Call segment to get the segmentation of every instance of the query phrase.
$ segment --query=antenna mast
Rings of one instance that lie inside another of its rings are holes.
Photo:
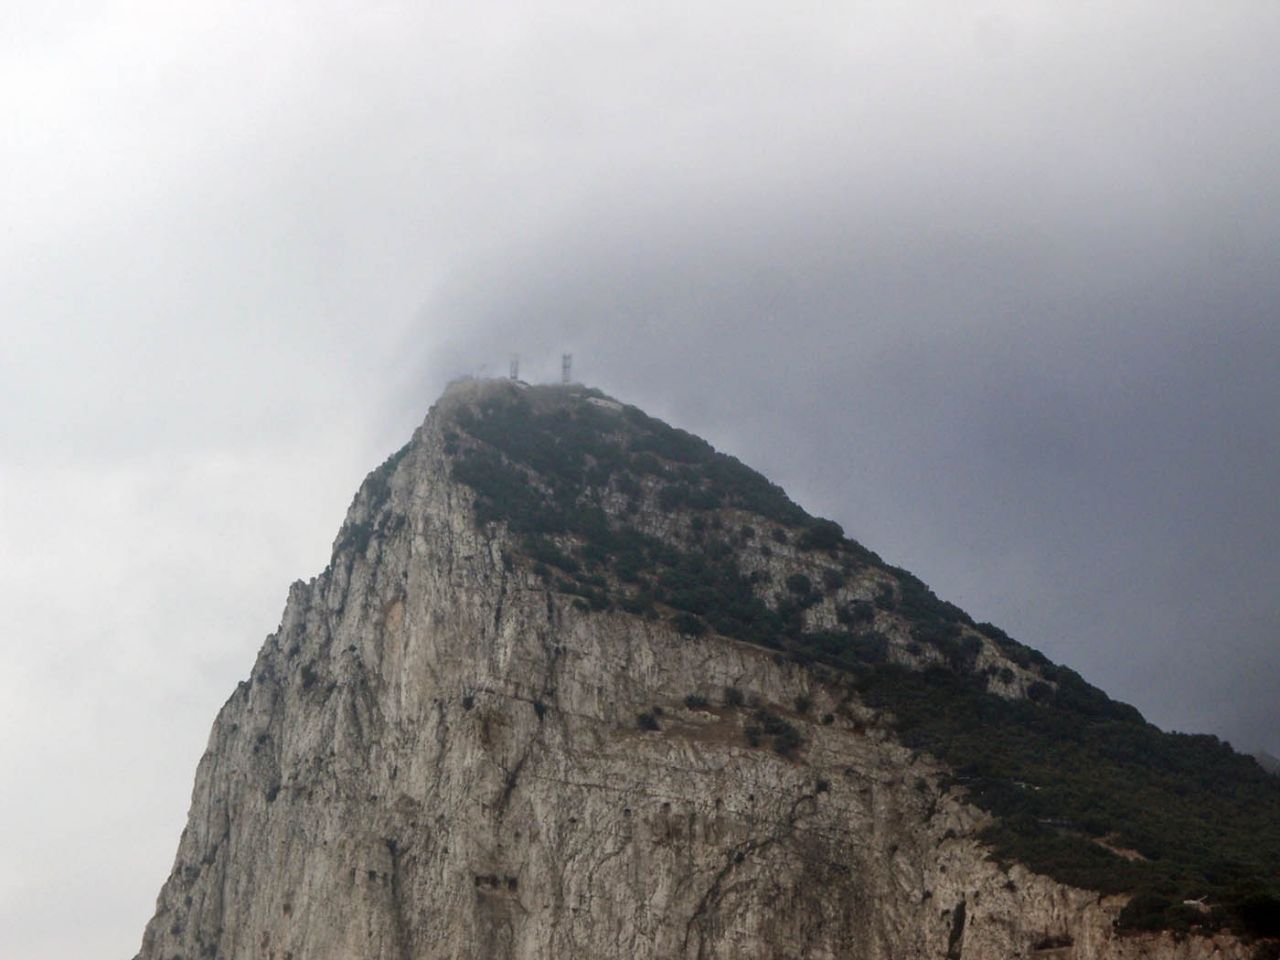
[[[562,385],[569,385],[571,382],[572,353],[564,353],[562,356]]]
[[[514,381],[519,380],[519,358],[518,354],[513,354],[510,359],[509,378]]]

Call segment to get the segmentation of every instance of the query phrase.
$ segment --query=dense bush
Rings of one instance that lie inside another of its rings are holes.
[[[769,739],[774,750],[784,756],[791,756],[803,743],[803,739],[799,731],[794,725],[782,718],[763,710],[758,712],[753,716],[754,724],[748,727],[748,739],[752,746],[759,746],[765,738]]]
[[[829,520],[818,519],[811,522],[803,531],[797,543],[800,548],[806,550],[824,549],[829,550],[838,549],[844,542],[844,533],[839,524]]]
[[[1241,893],[1233,908],[1241,926],[1256,937],[1280,938],[1280,893],[1273,890],[1249,890]]]
[[[835,569],[827,568],[822,571],[823,586],[829,592],[833,592],[838,590],[845,585],[846,579],[843,573]]]
[[[785,582],[789,591],[797,596],[806,597],[812,593],[812,584],[809,578],[803,573],[795,573],[788,576]]]
[[[837,608],[837,619],[841,624],[852,626],[871,623],[875,617],[875,606],[865,601],[854,601]]]
[[[697,616],[687,613],[679,613],[672,620],[673,626],[681,633],[690,636],[699,636],[707,632],[706,624]]]

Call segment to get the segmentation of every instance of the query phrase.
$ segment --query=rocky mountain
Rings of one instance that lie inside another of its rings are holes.
[[[197,774],[188,824],[138,957],[147,959],[402,960],[429,958],[735,958],[1042,958],[1227,958],[1273,954],[1280,923],[1280,781],[1214,738],[1164,734],[1063,667],[956,608],[825,521],[810,517],[765,478],[698,439],[589,389],[474,380],[452,385],[405,447],[367,477],[350,508],[324,573],[292,586],[281,623],[217,718]]]

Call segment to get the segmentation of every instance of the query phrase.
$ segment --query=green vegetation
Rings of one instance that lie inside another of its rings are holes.
[[[560,388],[537,388],[523,393],[494,391],[476,409],[457,416],[458,432],[447,438],[456,478],[474,489],[479,523],[504,523],[549,588],[570,596],[580,609],[666,618],[690,640],[709,631],[769,648],[812,667],[814,679],[887,713],[905,743],[945,761],[976,803],[1000,818],[986,835],[997,856],[1084,888],[1136,894],[1120,920],[1127,930],[1229,926],[1259,936],[1280,935],[1280,781],[1212,737],[1165,734],[1070,671],[934,595],[924,583],[845,537],[837,523],[811,518],[770,481],[697,438],[627,407],[620,412],[601,409]],[[807,629],[806,611],[838,595],[851,576],[871,571],[882,585],[873,600],[837,603],[835,630]],[[766,557],[801,552],[819,580],[797,570],[767,593],[761,574],[747,575],[739,558],[749,550]],[[800,732],[787,721],[761,709],[744,730],[749,741],[791,756],[801,745]],[[881,617],[902,620],[910,629],[913,651],[933,650],[934,667],[918,671],[890,662],[890,641],[875,628]],[[976,669],[984,638],[997,646],[1014,666],[1038,676],[1021,700],[1006,700],[987,691],[992,676],[1009,685],[1017,678],[1010,666]],[[642,531],[640,516],[671,519],[661,538]],[[746,703],[742,690],[726,687],[722,703],[734,709]],[[641,729],[658,729],[657,709],[636,718]],[[1183,903],[1203,896],[1207,909]]]
[[[761,747],[767,739],[771,747],[780,755],[791,757],[803,744],[803,739],[799,731],[793,724],[764,710],[755,712],[752,723],[744,728],[744,736],[751,747]]]
[[[672,611],[672,622],[684,635],[697,636],[709,631],[787,651],[805,662],[830,655],[838,637],[805,633],[801,613],[822,599],[805,577],[792,578],[793,601],[772,608],[756,595],[755,585],[742,571],[716,511],[732,507],[802,531],[800,548],[836,552],[850,568],[875,556],[844,536],[834,522],[811,519],[776,486],[734,458],[718,453],[702,440],[627,407],[621,414],[542,393],[488,397],[476,411],[461,411],[457,423],[475,443],[455,433],[446,440],[454,454],[453,476],[476,491],[477,518],[483,523],[502,521],[521,538],[522,551],[542,569],[559,572],[556,588],[576,597],[580,609],[601,610],[617,607],[634,614],[656,615],[657,604]],[[689,542],[678,546],[612,518],[602,506],[608,496],[622,497],[633,513],[646,498],[644,478],[656,489],[656,505],[664,512],[690,511]],[[851,633],[843,656],[858,662],[874,654],[875,644]],[[785,531],[775,526],[774,539],[786,540]]]
[[[986,836],[1003,860],[1018,860],[1069,884],[1107,892],[1141,891],[1121,921],[1131,929],[1228,925],[1260,934],[1280,916],[1280,901],[1274,888],[1280,868],[1280,783],[1214,737],[1164,733],[1144,722],[1134,709],[1110,700],[1069,671],[1057,668],[1061,686],[1043,702],[1004,699],[987,693],[977,677],[940,669],[916,671],[888,665],[856,674],[852,681],[866,704],[893,712],[903,742],[945,760],[976,802],[1001,818]],[[1205,896],[1217,908],[1207,916],[1181,901]],[[1106,847],[1132,851],[1138,858],[1125,860]]]

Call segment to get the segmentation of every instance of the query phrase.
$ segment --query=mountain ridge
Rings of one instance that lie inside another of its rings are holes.
[[[1241,923],[1240,905],[1181,903],[1204,878],[1181,871],[1148,883],[1150,858],[1108,823],[1053,822],[1036,808],[1016,820],[996,808],[1062,793],[1062,783],[1015,781],[1009,765],[967,770],[946,752],[1009,746],[956,718],[965,711],[1002,723],[1064,716],[1145,730],[1138,715],[989,625],[976,624],[913,577],[792,504],[778,487],[699,440],[593,390],[482,381],[451,386],[410,442],[365,479],[336,538],[331,565],[310,583],[294,583],[283,621],[214,726],[176,863],[139,956],[747,956],[1028,955],[1064,949],[1069,957],[1248,955],[1244,943],[1216,930]],[[1081,870],[1081,850],[1111,871],[1135,871],[1125,890],[1057,883],[1047,875]],[[1266,922],[1269,891],[1251,892]],[[953,707],[938,733],[937,698]]]
[[[840,567],[808,565],[785,581],[791,596],[774,589],[771,603],[749,605],[739,583],[705,589],[713,597],[652,585],[683,630],[711,629],[739,640],[751,640],[800,659],[859,672],[858,694],[897,715],[906,740],[971,773],[971,791],[981,806],[1006,820],[986,834],[1001,855],[1030,863],[1064,881],[1114,892],[1141,892],[1121,921],[1128,926],[1189,928],[1207,923],[1202,911],[1183,902],[1206,898],[1250,903],[1248,917],[1215,913],[1208,922],[1279,933],[1280,901],[1259,907],[1276,893],[1232,889],[1265,872],[1266,862],[1250,862],[1260,840],[1257,829],[1239,834],[1230,846],[1223,831],[1215,838],[1239,863],[1214,862],[1181,844],[1180,837],[1207,831],[1191,810],[1158,821],[1139,803],[1116,809],[1125,774],[1138,779],[1154,756],[1174,773],[1151,772],[1152,791],[1176,800],[1178,781],[1213,769],[1216,776],[1199,783],[1199,803],[1216,798],[1226,775],[1253,788],[1252,827],[1266,830],[1274,884],[1280,849],[1275,817],[1264,805],[1280,798],[1271,784],[1215,737],[1166,734],[1147,724],[1135,708],[1112,700],[1076,674],[935,596],[914,574],[885,563],[829,520],[811,517],[765,478],[695,437],[593,391],[492,386],[482,388],[481,417],[463,412],[462,429],[537,474],[555,450],[554,478],[563,481],[568,461],[571,492],[582,498],[593,482],[607,484],[609,470],[625,468],[661,479],[649,492],[667,512],[689,511],[695,550],[714,556],[718,540],[696,526],[704,515],[723,525],[720,507],[741,521],[755,514],[775,523],[772,549],[790,536],[806,559],[830,553]],[[620,546],[593,514],[565,518],[563,486],[531,505],[530,485],[520,485],[494,461],[453,471],[478,492],[482,522],[501,520],[525,532],[525,545],[573,578],[556,577],[557,585],[601,607],[598,563],[593,585],[546,535],[569,535],[598,557]],[[1040,730],[1032,743],[1005,743],[1003,763],[992,763],[993,733],[1046,726],[1047,710],[1028,709],[1020,700],[1061,708],[1067,730]],[[1020,754],[1047,747],[1081,779],[1092,764],[1111,778],[1081,791]],[[828,612],[821,607],[823,587],[839,591],[855,568],[874,582],[874,594]],[[941,722],[928,709],[941,696],[968,709]],[[588,436],[555,420],[576,404],[567,397],[578,397],[573,418],[587,420]],[[981,694],[993,694],[1009,703],[995,723]],[[620,602],[638,613],[655,599],[642,590]],[[599,438],[625,434],[626,460]],[[694,575],[686,558],[666,559],[685,581]],[[1144,864],[1173,858],[1179,865],[1162,875]],[[588,461],[596,476],[573,477],[576,457]],[[1034,792],[1057,788],[1056,803],[1025,795]],[[753,546],[744,538],[733,545],[735,562]],[[1114,863],[1116,845],[1142,853]],[[721,584],[739,575],[731,569],[714,571]],[[1237,805],[1226,812],[1232,821],[1250,816]],[[507,494],[518,488],[526,494],[514,508]],[[461,450],[459,467],[469,467],[468,452]],[[619,430],[608,417],[626,422]]]

